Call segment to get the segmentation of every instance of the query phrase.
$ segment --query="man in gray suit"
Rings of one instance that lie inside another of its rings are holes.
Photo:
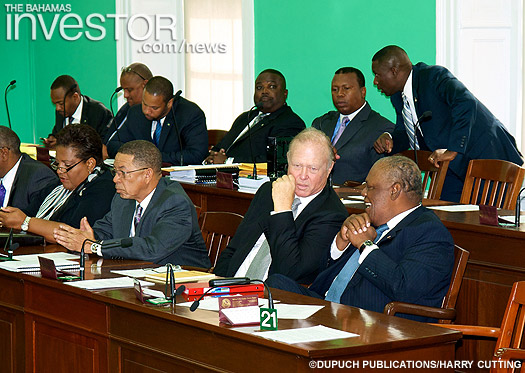
[[[333,168],[332,177],[333,184],[342,184],[348,180],[363,182],[372,166],[382,156],[375,151],[373,145],[377,137],[384,133],[393,131],[394,124],[371,109],[370,105],[365,101],[366,95],[365,78],[360,70],[352,67],[342,67],[336,71],[331,84],[332,99],[337,111],[331,111],[313,120],[312,127],[319,129],[327,135],[336,149],[338,157]]]
[[[152,261],[158,264],[168,263],[209,268],[210,263],[201,233],[198,226],[196,211],[193,204],[178,182],[161,177],[161,154],[153,143],[143,140],[136,140],[124,144],[117,153],[114,164],[114,180],[117,193],[112,201],[111,210],[91,228],[85,218],[81,220],[80,230],[64,225],[55,231],[56,242],[71,250],[79,252],[85,239],[96,240],[104,240],[100,243],[85,243],[85,253],[92,253],[109,258],[120,258]],[[122,239],[131,236],[131,246],[120,245]]]
[[[0,207],[10,206],[19,208],[28,215],[34,216],[37,211],[31,211],[29,206],[39,206],[52,189],[53,189],[59,184],[59,180],[57,176],[50,168],[38,161],[32,159],[29,155],[20,153],[20,140],[16,133],[7,127],[0,125]]]

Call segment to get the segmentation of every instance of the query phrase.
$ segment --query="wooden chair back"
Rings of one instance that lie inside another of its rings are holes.
[[[525,359],[525,350],[523,345],[525,325],[525,281],[514,283],[507,305],[500,328],[494,327],[447,324],[435,324],[444,327],[460,331],[465,335],[482,337],[497,338],[495,351],[492,360],[496,362],[491,365],[491,372],[495,373],[520,371],[521,364],[515,364],[519,360],[523,362]]]
[[[422,183],[424,196],[428,184],[429,186],[428,192],[424,198],[440,200],[443,185],[449,165],[449,161],[442,162],[439,168],[434,166],[428,159],[432,152],[429,151],[417,150],[417,164],[423,175],[423,179]],[[407,150],[397,154],[410,158],[415,161],[414,150]]]
[[[393,315],[400,313],[420,316],[425,317],[430,317],[438,319],[438,323],[443,324],[451,323],[456,317],[456,313],[455,306],[467,264],[470,252],[456,245],[454,246],[454,265],[451,277],[451,280],[448,291],[443,299],[441,308],[438,308],[401,302],[392,302],[386,305],[383,312],[388,315]]]
[[[243,221],[243,216],[232,212],[203,212],[201,215],[201,229],[212,267],[214,267],[220,254],[226,247],[235,233],[239,224]]]
[[[228,131],[222,130],[215,130],[211,129],[213,130],[208,130],[208,148],[209,150],[216,145],[223,139],[227,132]]]
[[[517,197],[524,179],[525,173],[525,168],[519,166],[511,162],[501,160],[487,159],[470,160],[463,188],[460,203],[467,204],[483,204],[505,209],[514,209],[516,204]]]

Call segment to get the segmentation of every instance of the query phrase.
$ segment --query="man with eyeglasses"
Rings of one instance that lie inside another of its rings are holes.
[[[131,63],[128,67],[124,67],[121,72],[120,79],[120,86],[122,89],[124,97],[127,101],[118,111],[113,121],[111,122],[109,130],[103,143],[106,144],[116,135],[116,131],[127,121],[128,112],[131,107],[141,103],[144,88],[147,83],[153,76],[149,68],[145,64],[139,63]]]
[[[127,120],[118,131],[118,136],[114,136],[107,144],[108,156],[113,157],[121,145],[131,140],[146,140],[154,143],[161,152],[163,162],[176,165],[200,164],[208,152],[208,137],[204,112],[194,103],[180,96],[180,92],[174,96],[172,83],[167,78],[156,76],[149,80],[145,86],[142,97],[142,105],[136,105],[130,108],[128,112]]]
[[[32,159],[29,155],[20,152],[20,139],[14,131],[5,126],[0,126],[0,207],[10,206],[18,208],[27,214],[32,216],[36,213],[36,209],[31,209],[30,204],[40,205],[47,194],[59,184],[58,176],[42,163]]]
[[[87,124],[94,128],[103,140],[108,128],[108,126],[112,118],[111,112],[100,102],[92,99],[86,95],[82,95],[78,84],[74,78],[68,75],[61,75],[55,79],[51,86],[50,96],[52,102],[56,109],[55,114],[55,124],[51,133],[47,138],[43,140],[44,145],[49,148],[54,148],[56,144],[56,136],[59,131],[70,124],[76,123]]]
[[[271,276],[266,283],[272,287],[382,313],[386,304],[393,301],[399,301],[435,307],[439,307],[448,289],[454,261],[454,244],[450,233],[434,213],[421,205],[422,197],[422,180],[420,170],[412,160],[400,155],[379,159],[370,170],[363,186],[362,195],[367,206],[365,212],[348,217],[335,237],[324,261],[326,269],[322,271],[309,288],[304,288],[291,279],[281,275]],[[429,321],[427,317],[405,316],[420,321]]]
[[[227,248],[222,252],[213,272],[222,276],[246,276],[253,279],[266,279],[268,275],[279,273],[290,277],[302,283],[310,283],[320,271],[322,264],[321,260],[330,245],[331,240],[348,214],[334,190],[326,182],[334,163],[334,155],[329,138],[318,129],[308,128],[299,133],[291,142],[287,156],[288,160],[288,174],[276,180],[273,184],[267,182],[259,188],[243,220]]]
[[[122,146],[115,158],[114,167],[114,180],[117,194],[112,202],[110,211],[91,227],[85,218],[81,220],[80,229],[76,229],[66,225],[62,225],[54,231],[54,237],[58,243],[73,251],[80,251],[85,239],[94,240],[103,240],[102,245],[85,242],[85,252],[109,258],[119,258],[151,261],[160,264],[168,263],[209,268],[210,263],[201,233],[198,225],[195,207],[178,182],[163,178],[161,174],[161,153],[150,141],[138,140],[129,142]],[[105,247],[105,245],[117,243],[127,236],[132,238],[131,247]]]

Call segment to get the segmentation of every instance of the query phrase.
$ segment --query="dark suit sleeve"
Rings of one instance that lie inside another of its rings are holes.
[[[208,153],[208,138],[205,115],[199,107],[192,103],[188,103],[176,110],[176,119],[183,146],[183,163],[189,165],[201,164]],[[177,165],[180,165],[180,149],[178,145],[175,151],[162,151],[162,161]]]
[[[398,101],[402,99],[400,93],[396,93],[396,95],[391,98],[392,103],[396,111],[396,121],[394,129],[391,133],[393,141],[393,148],[390,154],[392,155],[409,149],[410,147],[409,139],[407,135],[401,110],[402,110],[402,100],[400,105]]]
[[[130,123],[133,123],[132,115],[132,110],[129,110],[129,114],[128,114],[130,118],[126,121],[118,131],[118,137],[117,134],[107,143],[107,148],[108,154],[110,158],[115,158],[116,155],[120,147],[125,143],[136,139],[134,135],[130,126]]]
[[[333,237],[337,234],[344,219],[342,214],[334,210],[323,209],[322,213],[316,213],[316,216],[305,224],[302,234],[296,231],[294,220],[291,212],[284,212],[270,216],[267,238],[270,248],[272,259],[271,269],[272,273],[279,273],[300,281],[312,274],[319,272],[323,265],[324,252],[329,250]]]
[[[410,237],[410,243],[399,246],[402,251],[402,258],[397,262],[384,253],[380,248],[372,251],[365,259],[358,269],[359,273],[389,298],[406,302],[417,303],[423,298],[436,291],[436,285],[442,283],[444,278],[450,278],[452,260],[450,260],[453,250],[453,244],[446,239],[450,236],[444,227],[437,219],[424,222],[415,227],[408,226],[404,228],[404,237]]]
[[[28,192],[28,197],[29,204],[26,209],[21,209],[29,216],[35,216],[41,204],[45,198],[55,187],[59,185],[59,180],[54,172],[52,172],[49,168],[45,167],[46,168],[40,168],[34,173],[32,178],[30,182],[34,185],[33,186],[38,188]]]

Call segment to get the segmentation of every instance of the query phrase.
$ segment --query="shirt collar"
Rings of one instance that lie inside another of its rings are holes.
[[[156,189],[156,188],[147,195],[142,202],[138,203],[138,201],[136,201],[136,209],[139,204],[142,208],[142,213],[143,215],[145,211],[149,204]]]
[[[410,101],[408,102],[413,102],[413,91],[412,86],[413,88],[412,82],[413,74],[413,70],[411,70],[403,89],[403,93],[407,98]]]
[[[81,119],[83,107],[83,96],[80,96],[80,102],[75,112],[73,113],[72,118],[73,118],[72,123],[81,123]]]
[[[389,229],[384,232],[383,236],[389,232],[394,228],[406,217],[412,212],[421,206],[421,204],[418,204],[418,205],[401,213],[397,215],[392,218],[387,222],[388,228]]]
[[[343,114],[340,113],[339,120],[341,124],[342,122],[342,121],[344,117],[348,117],[350,123],[365,106],[366,104],[366,100],[365,103],[358,109],[352,113],[347,115]]]

